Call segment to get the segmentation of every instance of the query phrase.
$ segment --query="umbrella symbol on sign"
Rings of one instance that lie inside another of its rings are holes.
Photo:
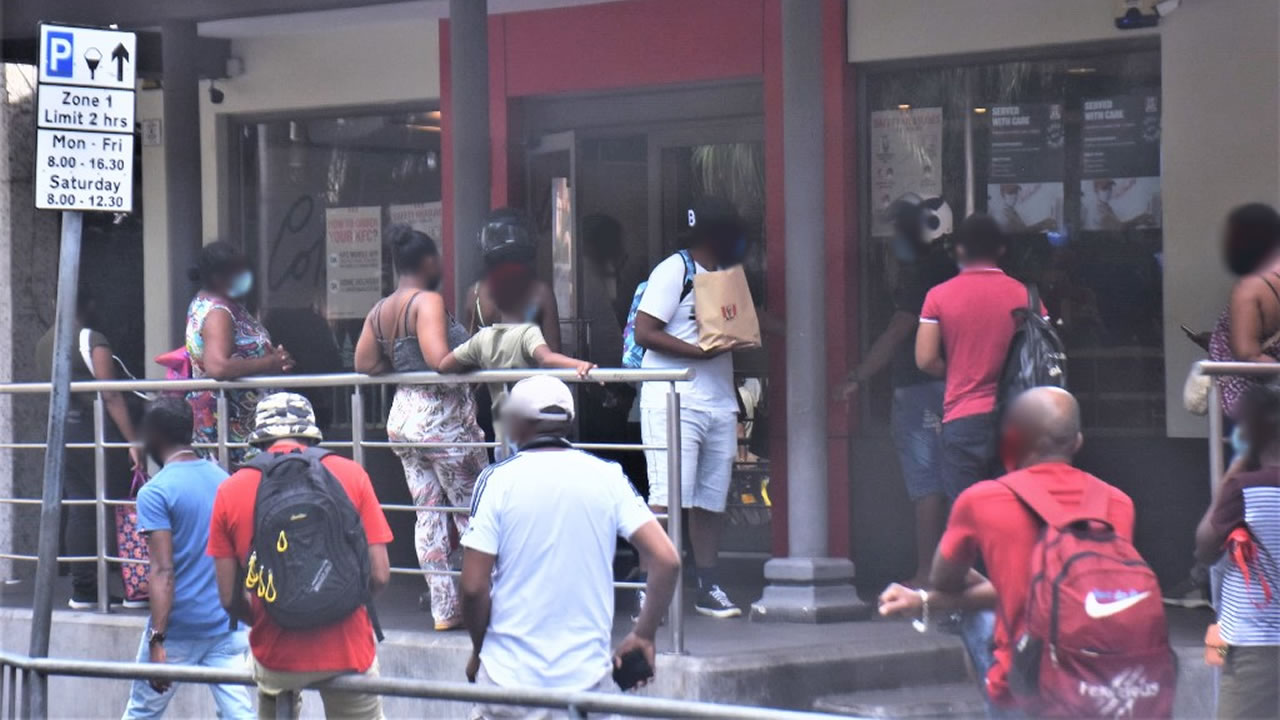
[[[85,52],[84,57],[90,71],[91,79],[94,79],[97,67],[98,67],[102,58],[102,54],[97,48],[91,47]]]

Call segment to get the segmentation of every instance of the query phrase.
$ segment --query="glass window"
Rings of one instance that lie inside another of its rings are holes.
[[[238,234],[259,273],[255,301],[274,340],[290,348],[302,373],[339,372],[353,368],[353,352],[366,312],[393,284],[391,258],[382,241],[382,231],[392,223],[409,223],[439,241],[441,232],[440,113],[432,108],[400,111],[322,113],[237,123],[232,129],[238,140],[239,201],[236,205]]]
[[[1155,433],[1164,429],[1160,175],[1160,64],[1158,48],[1143,44],[1062,52],[1037,59],[952,61],[868,68],[863,75],[862,234],[861,308],[864,348],[884,329],[892,313],[891,296],[897,274],[884,209],[905,193],[946,199],[958,220],[970,212],[989,212],[1008,231],[1011,245],[1002,266],[1014,277],[1037,284],[1068,348],[1070,384],[1082,403],[1086,426],[1093,431]],[[891,391],[889,373],[882,373],[864,396],[868,426],[887,426]]]

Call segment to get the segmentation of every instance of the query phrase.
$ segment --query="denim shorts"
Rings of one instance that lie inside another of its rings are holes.
[[[941,474],[941,419],[945,384],[941,381],[916,384],[897,388],[894,392],[891,416],[891,427],[907,492],[911,500],[915,501],[930,495],[942,495],[944,491]]]
[[[948,497],[954,499],[963,491],[975,483],[996,477],[995,467],[997,452],[997,416],[995,412],[961,417],[943,423],[941,432],[942,446],[943,486]]]

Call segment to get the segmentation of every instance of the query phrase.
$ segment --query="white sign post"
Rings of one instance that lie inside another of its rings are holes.
[[[50,398],[32,624],[29,654],[46,658],[49,648],[53,591],[56,578],[65,465],[66,427],[69,410],[72,353],[75,342],[75,312],[84,211],[127,213],[133,209],[133,164],[136,39],[132,33],[92,28],[40,25],[35,186],[35,208],[62,211],[62,222]],[[47,717],[48,679],[34,674],[26,690],[30,717]],[[97,563],[98,606],[104,613],[108,608],[106,559],[100,552]],[[97,505],[97,524],[100,540],[105,526],[105,508]],[[96,493],[100,499],[105,490],[100,477]]]
[[[136,36],[130,32],[67,26],[41,25],[37,117],[36,205],[37,209],[91,211],[131,212],[133,207],[133,174],[136,62]]]

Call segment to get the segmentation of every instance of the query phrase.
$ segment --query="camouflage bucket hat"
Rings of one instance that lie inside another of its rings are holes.
[[[322,441],[322,434],[317,425],[315,413],[310,402],[300,394],[284,392],[279,392],[267,396],[260,401],[256,408],[253,431],[249,435],[246,442],[257,445],[287,438],[298,438]]]

